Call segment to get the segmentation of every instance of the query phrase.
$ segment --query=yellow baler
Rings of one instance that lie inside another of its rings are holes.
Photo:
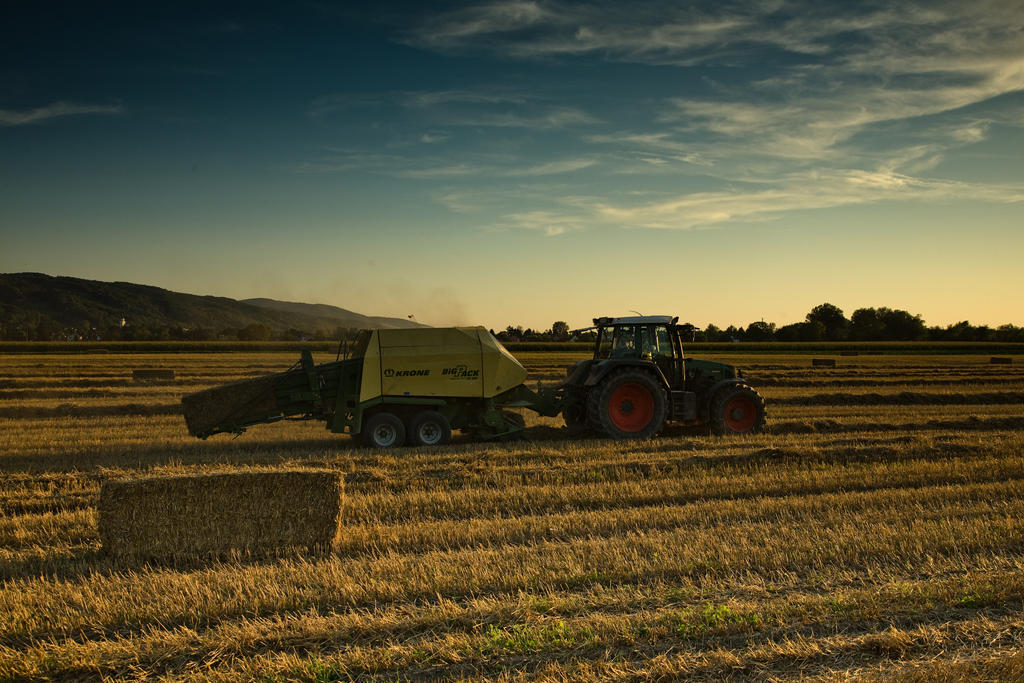
[[[190,433],[201,438],[224,432],[240,433],[248,426],[285,419],[321,419],[331,431],[358,434],[365,445],[379,447],[446,443],[453,428],[471,432],[480,437],[501,437],[522,430],[522,417],[505,409],[525,406],[546,414],[558,414],[554,402],[525,388],[526,369],[483,327],[363,330],[345,359],[315,366],[310,353],[304,351],[302,360],[287,372],[217,387],[185,396],[182,400]]]

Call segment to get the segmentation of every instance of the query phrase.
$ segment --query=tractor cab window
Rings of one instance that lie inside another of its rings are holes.
[[[672,357],[674,354],[670,335],[666,326],[656,326],[651,329],[653,329],[651,353],[653,357],[663,356]]]
[[[666,327],[651,325],[622,325],[603,328],[600,332],[596,357],[600,359],[615,358],[632,358],[653,359],[659,356],[673,357],[671,338]]]
[[[600,334],[596,357],[600,359],[617,358],[639,357],[640,352],[637,345],[638,327],[630,325],[607,327],[600,330]]]

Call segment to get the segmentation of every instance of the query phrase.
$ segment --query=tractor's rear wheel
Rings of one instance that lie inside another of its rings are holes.
[[[405,443],[406,431],[402,420],[390,412],[379,412],[370,416],[365,420],[361,434],[361,441],[364,446],[374,448],[400,447]]]
[[[591,392],[588,401],[588,418],[592,424],[600,426],[601,430],[610,437],[622,439],[629,438],[640,439],[655,436],[663,427],[667,417],[667,398],[664,390],[657,380],[648,373],[638,370],[626,368],[611,373],[596,390]]]
[[[720,435],[739,434],[752,434],[762,431],[766,422],[766,407],[764,398],[753,388],[745,384],[738,384],[721,389],[713,398],[710,407],[711,428],[713,432]]]
[[[419,446],[429,446],[447,444],[451,439],[451,425],[445,416],[438,411],[428,410],[416,414],[410,423],[409,438],[412,445]]]

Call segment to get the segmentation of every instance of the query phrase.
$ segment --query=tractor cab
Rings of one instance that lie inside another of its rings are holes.
[[[676,325],[678,318],[667,316],[639,316],[619,318],[594,318],[597,335],[593,357],[596,362],[617,359],[633,359],[653,363],[660,372],[668,386],[679,388],[684,382],[685,372],[680,330]]]

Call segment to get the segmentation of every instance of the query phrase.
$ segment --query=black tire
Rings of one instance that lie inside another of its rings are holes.
[[[713,398],[709,407],[711,429],[717,435],[733,435],[754,434],[763,430],[767,416],[765,400],[756,390],[745,384],[737,384],[720,389]]]
[[[588,400],[588,421],[610,437],[620,439],[641,439],[653,437],[663,428],[667,418],[667,399],[664,388],[651,374],[634,368],[623,368],[609,373],[596,390],[591,391]]]
[[[445,416],[438,411],[428,410],[416,414],[411,421],[408,433],[408,438],[411,445],[418,446],[430,446],[447,444],[451,438],[451,425]]]
[[[368,417],[362,425],[361,442],[364,446],[374,448],[382,448],[399,447],[405,444],[406,431],[402,420],[390,412],[378,412]]]
[[[568,406],[562,412],[562,416],[565,424],[570,433],[575,434],[582,434],[588,431],[590,425],[587,416],[587,403],[585,398]]]

